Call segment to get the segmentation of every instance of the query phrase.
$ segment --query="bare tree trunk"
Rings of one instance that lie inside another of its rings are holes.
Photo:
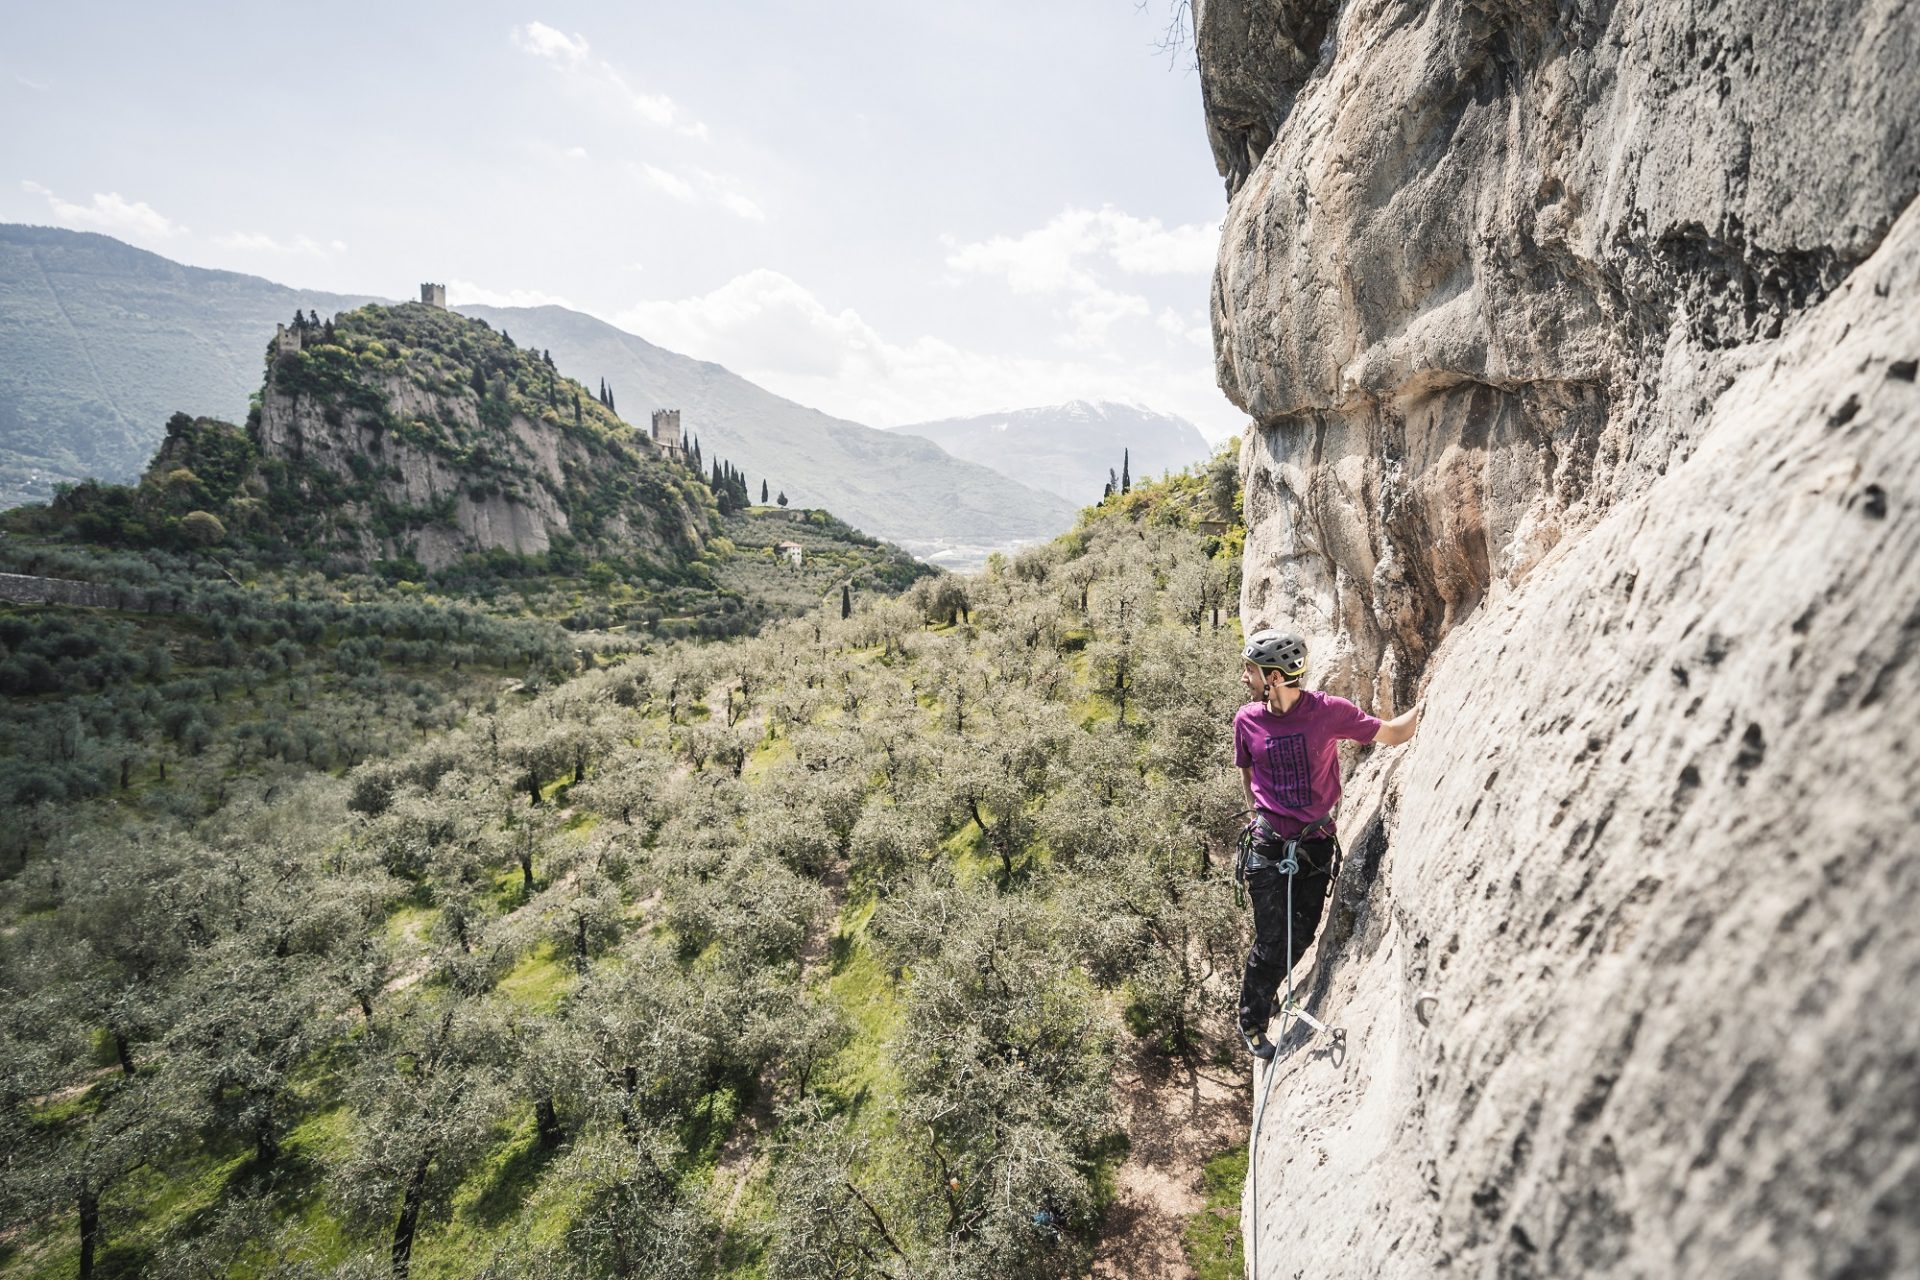
[[[410,1273],[410,1257],[416,1234],[426,1181],[432,1158],[430,1152],[416,1167],[406,1186],[399,1217],[395,1225],[391,1249],[391,1269],[394,1280],[407,1280]]]
[[[95,1253],[100,1236],[98,1193],[88,1184],[79,1192],[78,1207],[80,1242],[80,1252],[78,1264],[78,1280],[91,1280],[94,1270]]]
[[[563,1136],[552,1092],[547,1089],[536,1100],[535,1108],[536,1128],[539,1144],[544,1148],[552,1149],[558,1146]]]
[[[276,1161],[280,1149],[271,1117],[261,1119],[255,1126],[255,1166],[257,1170],[266,1170]]]

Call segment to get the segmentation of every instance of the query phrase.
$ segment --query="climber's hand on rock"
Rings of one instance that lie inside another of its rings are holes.
[[[1374,740],[1378,745],[1393,746],[1406,742],[1413,736],[1421,713],[1421,706],[1417,701],[1414,706],[1400,716],[1384,722]]]

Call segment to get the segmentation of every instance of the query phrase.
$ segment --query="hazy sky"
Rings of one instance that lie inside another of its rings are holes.
[[[1192,60],[1157,52],[1172,0],[1039,0],[639,3],[88,3],[6,4],[0,54],[0,219],[103,231],[176,259],[329,290],[408,297],[421,279],[446,280],[452,302],[558,302],[590,312],[670,348],[717,361],[803,403],[878,425],[1086,398],[1126,399],[1184,414],[1215,439],[1237,430],[1241,417],[1214,388],[1207,322],[1208,283],[1224,196],[1207,148]]]

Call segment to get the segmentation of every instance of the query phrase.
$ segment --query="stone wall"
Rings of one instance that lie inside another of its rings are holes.
[[[177,612],[184,602],[177,592],[161,589],[150,591],[135,587],[107,586],[83,581],[0,573],[0,601],[15,604],[55,604],[72,606],[110,608],[155,612]]]
[[[1294,1041],[1275,1076],[1245,1209],[1261,1275],[1899,1275],[1920,1266],[1920,1028],[1899,1006],[1920,968],[1920,870],[1908,836],[1920,814],[1915,748],[1895,709],[1912,704],[1920,617],[1914,497],[1920,476],[1920,213],[1919,8],[1910,3],[1816,6],[1773,0],[1590,2],[1210,0],[1196,17],[1209,134],[1230,192],[1212,301],[1220,384],[1253,418],[1242,455],[1249,528],[1243,621],[1299,625],[1316,651],[1312,680],[1390,712],[1425,696],[1426,720],[1410,746],[1360,752],[1342,825],[1353,853],[1309,979],[1320,1015],[1347,1029],[1346,1050]]]

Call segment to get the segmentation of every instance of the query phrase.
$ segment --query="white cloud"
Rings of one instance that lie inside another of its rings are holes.
[[[686,179],[650,164],[642,163],[640,169],[642,175],[650,185],[679,201],[690,202],[695,198],[694,187]]]
[[[707,194],[729,212],[744,219],[755,221],[764,221],[766,215],[759,205],[741,191],[738,182],[727,176],[703,169],[698,171],[698,175]]]
[[[514,29],[512,34],[515,42],[522,50],[537,57],[555,60],[564,64],[578,65],[586,62],[591,48],[583,35],[570,37],[556,29],[536,21]]]
[[[343,241],[336,239],[322,242],[303,234],[284,241],[277,239],[268,233],[236,231],[215,237],[215,243],[223,247],[245,251],[321,257],[346,251],[347,247]]]
[[[1211,350],[1212,343],[1211,322],[1205,309],[1197,309],[1189,315],[1184,315],[1171,307],[1163,307],[1155,319],[1158,327],[1171,338],[1188,342]]]
[[[1067,306],[1067,315],[1072,323],[1072,329],[1060,338],[1063,343],[1076,349],[1097,351],[1105,348],[1111,328],[1123,320],[1141,318],[1151,315],[1151,307],[1146,299],[1137,295],[1121,293],[1097,287],[1077,297]]]
[[[531,307],[551,305],[575,309],[574,304],[564,297],[533,289],[492,290],[469,281],[454,279],[447,284],[449,306],[472,305],[499,307]]]
[[[14,78],[18,84],[36,92],[46,92],[51,87],[48,83],[32,79],[24,75],[16,73]]]
[[[945,265],[962,276],[998,278],[1016,295],[1060,298],[1057,316],[1064,325],[1057,340],[1070,349],[1091,352],[1105,351],[1115,325],[1152,316],[1152,304],[1124,283],[1127,277],[1185,274],[1203,276],[1212,270],[1219,224],[1193,224],[1167,228],[1156,218],[1138,218],[1107,206],[1097,210],[1067,208],[1043,226],[1012,237],[1004,235],[969,243],[949,242]]]
[[[577,33],[571,36],[540,22],[532,22],[512,29],[512,41],[524,52],[547,63],[587,91],[655,126],[670,127],[683,135],[702,140],[709,136],[705,124],[690,118],[670,96],[638,90],[607,60],[594,57],[588,39]]]
[[[987,241],[952,246],[945,264],[964,274],[1000,276],[1015,293],[1032,294],[1088,290],[1098,286],[1095,277],[1079,262],[1096,248],[1087,233],[1090,215],[1070,213],[1057,217],[1046,226],[1018,237],[997,236]]]
[[[587,150],[584,146],[574,146],[565,150],[563,154],[566,158],[578,160],[585,160],[589,158],[589,154]]]
[[[1108,238],[1106,248],[1113,261],[1126,273],[1151,275],[1180,274],[1206,277],[1211,275],[1217,259],[1220,236],[1220,223],[1189,224],[1166,229],[1157,218],[1141,220],[1103,210]]]
[[[765,215],[758,205],[749,198],[736,192],[725,192],[718,197],[722,206],[737,216],[754,221],[765,221]]]
[[[764,268],[741,275],[706,294],[683,299],[642,302],[613,318],[615,324],[673,350],[720,363],[784,396],[846,418],[873,424],[901,423],[1086,399],[1130,401],[1172,410],[1196,422],[1210,438],[1223,438],[1238,428],[1241,417],[1215,388],[1211,357],[1195,351],[1173,363],[1115,359],[1087,351],[1062,359],[972,351],[931,335],[899,343],[886,338],[852,309],[834,309],[792,278]],[[1131,317],[1144,313],[1125,295],[1083,297],[1097,324],[1112,310]]]
[[[758,204],[739,189],[739,184],[731,178],[702,168],[694,170],[689,177],[646,162],[639,162],[631,168],[648,185],[683,203],[694,203],[704,200],[715,204],[733,215],[752,221],[764,221],[766,216]]]
[[[187,233],[188,228],[169,219],[144,202],[129,201],[116,192],[94,194],[90,204],[79,204],[68,201],[36,182],[22,181],[22,190],[45,198],[55,221],[61,225],[94,229],[135,239],[166,239]]]
[[[1190,224],[1167,229],[1158,218],[1140,219],[1108,206],[1097,211],[1068,208],[1043,226],[1017,236],[997,236],[981,242],[952,245],[945,263],[962,274],[999,275],[1016,293],[1090,292],[1100,288],[1097,268],[1112,268],[1129,275],[1189,274],[1203,276],[1211,273],[1217,249],[1219,224]]]
[[[851,310],[833,313],[801,285],[779,272],[763,269],[741,275],[703,296],[674,301],[642,302],[617,317],[615,323],[675,350],[742,368],[750,366],[762,372],[812,377],[833,375],[857,354],[879,345],[878,336]]]

